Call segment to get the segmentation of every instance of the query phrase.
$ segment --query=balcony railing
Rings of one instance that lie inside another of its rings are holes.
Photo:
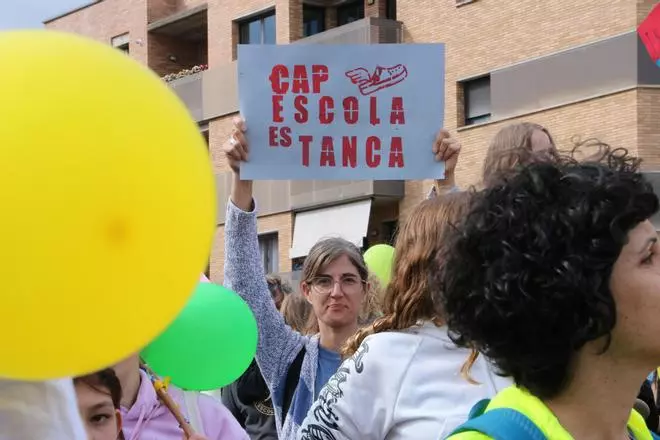
[[[402,27],[400,22],[388,19],[375,17],[366,17],[366,18],[333,28],[323,32],[301,39],[295,42],[301,44],[375,44],[400,43],[403,41],[402,32]]]

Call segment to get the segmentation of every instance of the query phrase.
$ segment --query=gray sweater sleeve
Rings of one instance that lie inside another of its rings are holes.
[[[303,345],[304,338],[285,324],[282,316],[276,308],[267,285],[258,240],[256,209],[251,212],[243,211],[228,201],[225,228],[225,253],[224,274],[225,286],[237,293],[245,300],[251,309],[257,322],[259,334],[256,357],[263,376],[271,391],[278,389],[288,369],[289,364]]]

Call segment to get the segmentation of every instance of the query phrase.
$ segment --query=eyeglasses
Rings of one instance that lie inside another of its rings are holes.
[[[322,276],[312,279],[309,283],[311,286],[318,294],[325,295],[329,295],[332,291],[336,283],[339,284],[342,292],[348,295],[356,294],[361,292],[365,283],[366,282],[355,276],[346,276],[337,281],[328,276]]]

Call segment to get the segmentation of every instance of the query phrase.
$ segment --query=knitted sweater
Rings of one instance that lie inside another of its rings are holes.
[[[225,286],[239,294],[249,305],[257,321],[259,333],[256,357],[258,365],[271,392],[279,438],[283,440],[295,439],[296,433],[313,402],[313,393],[318,364],[319,338],[303,336],[286,325],[282,316],[276,308],[267,285],[258,242],[256,207],[251,213],[243,211],[228,201],[225,228],[225,259],[224,272]],[[284,423],[282,411],[286,377],[289,367],[304,346],[306,350],[301,367],[300,378]]]

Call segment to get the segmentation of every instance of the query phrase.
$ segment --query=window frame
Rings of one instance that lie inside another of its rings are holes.
[[[263,267],[266,274],[279,272],[279,232],[269,232],[258,235],[259,248]]]
[[[128,32],[121,34],[117,35],[111,38],[111,43],[112,47],[121,51],[127,54],[131,53],[130,52],[130,34]]]
[[[327,14],[326,7],[313,5],[303,4],[303,38],[305,38],[326,31],[326,22]],[[320,29],[318,32],[311,34],[306,34],[306,29],[305,12],[307,11],[312,11],[316,13],[320,13]]]
[[[275,19],[276,15],[275,9],[271,9],[269,10],[237,21],[238,29],[238,44],[275,44],[277,39],[277,33],[276,22],[274,29],[275,34],[273,35],[274,39],[274,43],[265,43],[265,20],[271,17]],[[247,35],[249,36],[249,27],[251,23],[259,21],[260,35],[260,42],[245,42],[243,38],[245,34],[243,30],[248,27]]]
[[[491,79],[490,74],[472,78],[468,80],[461,81],[461,85],[463,94],[463,104],[464,126],[469,126],[489,122],[492,116],[491,99]],[[471,111],[470,109],[471,105],[470,92],[472,88],[476,88],[484,83],[487,83],[489,99],[488,100],[488,112],[471,115]]]

